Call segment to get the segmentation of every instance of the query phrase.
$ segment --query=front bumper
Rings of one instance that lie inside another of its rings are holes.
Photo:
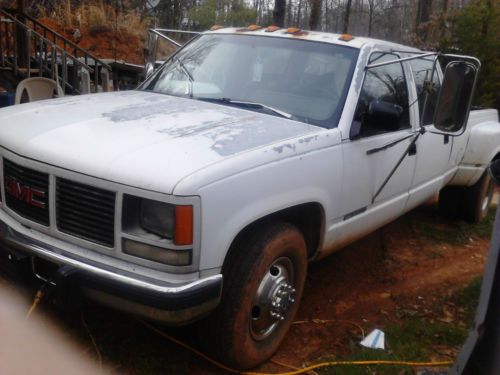
[[[171,283],[145,277],[82,258],[28,236],[17,231],[4,222],[0,220],[0,251],[8,256],[4,258],[14,261],[28,258],[45,260],[52,263],[70,277],[55,277],[56,285],[66,279],[71,279],[71,285],[78,288],[85,296],[102,304],[151,319],[174,325],[188,324],[206,315],[216,307],[220,300],[222,288],[222,278],[220,274],[189,282]]]

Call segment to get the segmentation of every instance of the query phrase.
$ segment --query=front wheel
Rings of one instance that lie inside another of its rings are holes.
[[[239,370],[254,367],[269,358],[278,348],[294,319],[303,290],[307,268],[307,250],[303,236],[297,228],[287,223],[273,223],[257,230],[240,242],[239,246],[233,249],[228,260],[223,269],[224,285],[221,302],[215,312],[200,324],[200,341],[205,350],[220,361]]]

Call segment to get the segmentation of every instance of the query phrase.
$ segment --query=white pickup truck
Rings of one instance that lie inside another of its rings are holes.
[[[0,217],[0,254],[18,269],[29,265],[31,274],[62,289],[68,284],[89,298],[115,308],[174,325],[186,324],[199,320],[203,346],[216,358],[236,368],[249,368],[268,358],[278,347],[293,320],[303,289],[308,261],[317,260],[390,222],[441,191],[440,204],[445,213],[468,220],[481,220],[490,205],[493,187],[485,167],[500,154],[500,126],[496,110],[472,110],[466,127],[444,120],[467,116],[470,100],[455,101],[450,113],[435,111],[448,101],[439,86],[463,81],[444,78],[434,56],[412,48],[372,39],[292,29],[250,27],[245,29],[215,28],[196,37],[150,75],[137,90],[63,98],[20,105],[0,110],[0,173],[2,177]]]

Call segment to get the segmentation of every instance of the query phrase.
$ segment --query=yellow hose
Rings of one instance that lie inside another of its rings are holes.
[[[335,366],[361,366],[380,365],[397,366],[420,367],[448,367],[454,364],[450,361],[422,362],[402,361],[380,360],[354,361],[331,361],[323,362],[300,369],[288,372],[276,373],[243,372],[230,368],[214,360],[196,349],[156,328],[140,319],[136,319],[142,324],[156,333],[162,336],[184,348],[196,354],[216,366],[230,373],[246,375],[296,375],[305,373],[319,368]]]
[[[400,366],[419,367],[441,367],[450,366],[454,363],[450,361],[432,362],[417,362],[401,361],[379,360],[371,360],[369,361],[332,361],[324,362],[309,366],[305,368],[298,370],[289,372],[275,373],[242,372],[241,374],[246,375],[296,375],[305,373],[319,368],[335,366],[341,366],[352,365],[359,366],[382,365]]]

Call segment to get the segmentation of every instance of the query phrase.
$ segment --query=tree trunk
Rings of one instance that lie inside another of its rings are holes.
[[[286,0],[275,0],[275,4],[273,12],[273,24],[280,27],[284,27],[285,22],[286,6]]]
[[[442,7],[442,13],[445,14],[448,10],[448,6],[449,0],[443,0]]]
[[[347,0],[345,7],[344,16],[342,33],[348,33],[350,16],[351,10],[352,0]]]
[[[493,11],[493,7],[492,0],[487,0],[486,3],[487,12],[486,13],[486,17],[483,18],[483,21],[481,33],[483,37],[483,40],[487,40],[487,39],[491,17]]]
[[[311,9],[310,20],[309,24],[310,30],[317,30],[319,29],[320,19],[322,4],[322,0],[311,0]]]
[[[373,20],[374,8],[374,0],[368,0],[369,13],[368,16],[369,16],[368,23],[368,37],[371,37],[372,33]]]
[[[293,16],[292,11],[292,1],[289,1],[287,5],[286,16],[286,23],[289,27],[291,25]]]
[[[301,17],[302,9],[302,0],[299,0],[298,5],[297,13],[297,17],[295,25],[298,27],[300,26]]]
[[[418,0],[417,12],[416,25],[416,34],[425,42],[427,38],[428,31],[424,24],[430,20],[430,16],[432,12],[432,6],[433,0]]]

